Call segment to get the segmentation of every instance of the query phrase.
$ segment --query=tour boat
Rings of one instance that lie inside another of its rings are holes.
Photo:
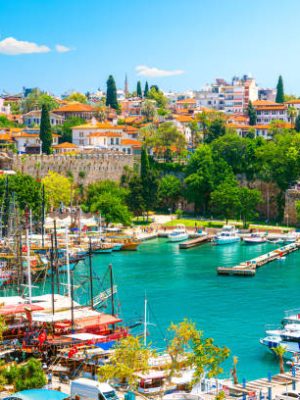
[[[262,234],[257,233],[253,233],[249,236],[247,236],[243,239],[246,244],[261,244],[266,242],[266,237]]]
[[[233,226],[229,225],[224,225],[221,231],[221,232],[216,235],[214,239],[214,242],[218,245],[230,244],[235,243],[240,241],[240,237],[237,232],[237,231]]]
[[[184,225],[180,224],[177,225],[177,226],[168,236],[169,241],[173,242],[177,242],[187,240],[189,236]]]
[[[272,352],[279,346],[285,347],[286,351],[283,358],[291,359],[294,355],[300,351],[300,324],[287,324],[283,329],[267,330],[266,332],[267,336],[261,339],[260,338],[260,343],[268,348]]]

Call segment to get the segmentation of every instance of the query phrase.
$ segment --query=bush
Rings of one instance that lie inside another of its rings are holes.
[[[177,209],[175,213],[177,217],[177,219],[180,219],[181,218],[183,214],[183,210],[179,209]]]

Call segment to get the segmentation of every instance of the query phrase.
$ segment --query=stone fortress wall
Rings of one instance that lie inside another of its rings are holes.
[[[75,183],[84,185],[85,186],[96,181],[109,179],[116,181],[120,180],[126,166],[133,168],[135,158],[131,155],[126,155],[122,153],[110,152],[97,152],[97,153],[70,155],[13,155],[10,159],[12,169],[17,172],[28,174],[38,179],[43,178],[50,170],[66,176],[72,176]]]

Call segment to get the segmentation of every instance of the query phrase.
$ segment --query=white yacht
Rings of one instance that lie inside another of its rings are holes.
[[[272,353],[274,351],[272,350],[280,345],[286,348],[286,352],[283,358],[290,359],[300,352],[300,324],[287,324],[283,329],[267,330],[266,332],[267,336],[261,339],[260,338],[260,343],[267,347]]]
[[[187,240],[188,238],[189,237],[185,227],[183,224],[178,224],[177,226],[168,236],[169,241],[173,242],[177,242]]]
[[[257,233],[253,233],[249,236],[245,236],[244,239],[243,239],[246,244],[260,244],[265,243],[267,239],[266,240],[265,234]]]
[[[226,244],[230,244],[241,241],[240,240],[240,236],[238,235],[238,231],[236,230],[234,226],[229,225],[225,225],[219,233],[215,236],[214,241],[216,244],[221,245]]]

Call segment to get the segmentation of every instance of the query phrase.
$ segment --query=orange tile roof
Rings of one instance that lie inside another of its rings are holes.
[[[75,103],[75,102],[63,106],[57,109],[53,110],[54,113],[75,112],[95,112],[96,110],[96,108],[87,104]]]
[[[122,135],[121,133],[113,132],[94,132],[88,135],[90,136],[87,137],[121,137]]]
[[[12,141],[12,137],[8,134],[0,134],[0,140],[3,141],[10,141],[10,142]]]
[[[79,147],[75,144],[67,142],[63,142],[65,143],[61,143],[57,145],[53,146],[53,148],[60,149],[60,148],[63,149],[67,148],[68,149],[72,149],[77,148]]]
[[[192,98],[188,98],[190,99],[177,100],[176,103],[177,104],[196,104],[196,100]]]
[[[192,122],[194,120],[191,116],[185,115],[174,115],[174,118],[179,122],[185,123]]]
[[[252,126],[254,129],[254,126],[245,125],[241,124],[232,123],[228,123],[226,126],[230,128],[237,129],[242,129],[247,130],[251,128]]]
[[[266,100],[256,100],[252,102],[253,106],[272,106],[277,105],[282,103],[278,103]]]
[[[123,130],[125,126],[121,125],[114,125],[108,122],[104,122],[102,123],[98,122],[95,124],[90,123],[88,124],[84,124],[76,126],[75,126],[71,129],[79,129],[83,130],[98,129],[102,129],[119,130]]]
[[[142,147],[142,142],[138,141],[139,140],[129,139],[122,139],[122,145],[131,145],[135,147]]]
[[[295,104],[300,104],[300,99],[294,99],[292,100],[287,101],[284,103],[290,105]]]
[[[124,129],[125,132],[129,134],[133,134],[138,132],[138,129],[132,126],[126,126]]]

